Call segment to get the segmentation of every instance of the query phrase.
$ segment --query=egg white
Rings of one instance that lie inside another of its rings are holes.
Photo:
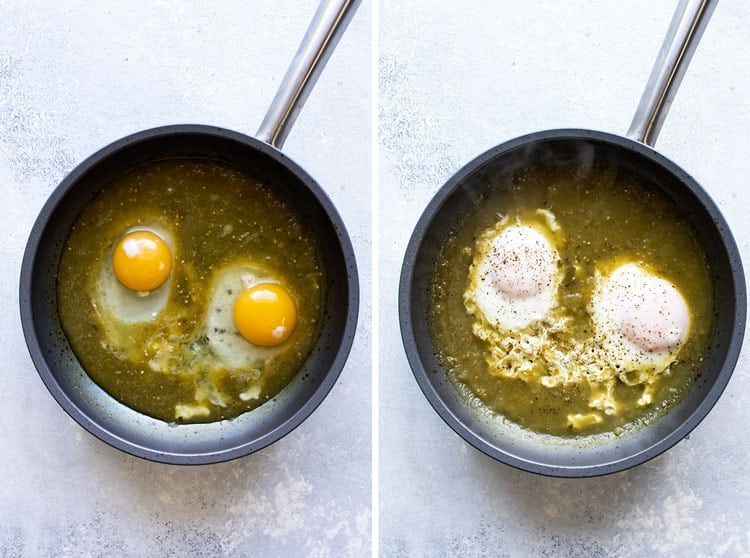
[[[653,375],[662,373],[673,364],[689,333],[690,322],[688,306],[681,294],[672,283],[656,275],[644,267],[634,263],[624,263],[606,275],[597,271],[589,310],[595,328],[594,337],[610,364],[620,371],[619,377],[625,382],[634,385],[648,382]],[[635,312],[653,312],[657,319],[648,326],[650,330],[637,330],[646,326],[636,323],[634,327],[627,315]]]
[[[469,285],[464,295],[465,307],[469,313],[478,317],[491,328],[500,331],[521,330],[533,322],[546,318],[558,303],[558,290],[562,277],[559,252],[552,243],[561,240],[552,215],[544,211],[547,227],[535,221],[527,223],[520,220],[509,221],[505,218],[483,234],[477,241],[475,255],[469,273]]]

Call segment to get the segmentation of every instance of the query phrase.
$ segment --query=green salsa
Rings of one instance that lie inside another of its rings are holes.
[[[325,274],[318,242],[294,206],[271,187],[226,164],[202,159],[169,159],[138,168],[106,184],[78,216],[64,247],[58,274],[58,308],[62,327],[86,373],[115,399],[140,412],[170,422],[209,422],[236,417],[274,397],[292,380],[304,364],[318,338],[325,299]],[[232,308],[215,307],[217,277],[245,262],[279,281],[292,296],[297,308],[297,324],[291,336],[276,349],[261,349],[252,365],[234,365],[218,352],[211,335],[236,344],[245,342],[237,332],[209,326],[208,312],[231,314]],[[99,293],[111,287],[102,279],[112,264],[112,249],[128,230],[152,226],[168,231],[173,263],[163,306],[157,308],[152,319],[120,321],[117,308],[102,308],[109,303]]]
[[[582,178],[572,165],[529,167],[516,170],[511,177],[498,178],[475,209],[460,217],[441,248],[428,294],[429,328],[438,359],[460,393],[531,431],[563,437],[621,431],[649,423],[665,412],[689,391],[700,372],[712,326],[712,288],[706,256],[693,228],[665,196],[628,171],[618,168],[603,158],[596,161],[590,173]],[[587,307],[594,289],[596,268],[618,259],[645,263],[676,286],[688,304],[692,327],[675,363],[655,381],[652,404],[637,405],[644,388],[616,381],[613,395],[622,405],[617,414],[603,415],[603,421],[582,431],[571,429],[567,416],[588,414],[592,390],[585,382],[544,387],[541,383],[489,374],[488,357],[491,348],[472,333],[473,318],[467,311],[463,298],[478,238],[504,215],[527,222],[539,219],[539,209],[553,213],[566,239],[557,249],[561,257],[563,277],[557,295],[573,322],[562,335],[573,341],[590,337],[593,327]]]

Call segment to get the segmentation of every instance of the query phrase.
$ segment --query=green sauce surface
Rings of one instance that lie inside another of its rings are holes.
[[[78,217],[63,249],[58,278],[58,307],[61,323],[75,353],[89,376],[117,400],[140,412],[170,422],[177,420],[175,405],[204,405],[209,413],[180,419],[186,422],[208,422],[232,418],[269,400],[287,385],[304,364],[318,337],[326,292],[320,247],[296,209],[272,188],[223,163],[197,159],[175,159],[154,163],[133,171],[106,185]],[[281,345],[277,355],[250,370],[235,369],[215,359],[205,333],[212,277],[221,270],[247,259],[254,260],[281,280],[297,304],[297,325],[291,337]],[[127,230],[154,223],[171,231],[173,264],[168,302],[154,320],[135,324],[104,323],[97,298],[97,286],[103,265],[111,265],[111,249]],[[170,360],[173,368],[155,370],[152,364],[158,344],[179,354]],[[226,400],[221,405],[196,397],[196,386],[203,386],[203,392],[221,392]],[[116,328],[118,339],[128,339],[126,350],[114,350],[105,330]],[[254,397],[239,397],[250,389]]]

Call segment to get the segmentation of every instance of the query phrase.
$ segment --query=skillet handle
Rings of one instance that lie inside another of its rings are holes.
[[[719,0],[680,0],[637,109],[627,134],[631,138],[650,146],[654,145],[683,76],[714,9]]]
[[[322,0],[310,24],[299,48],[256,134],[257,138],[278,148],[282,146],[302,107],[325,65],[362,0]]]

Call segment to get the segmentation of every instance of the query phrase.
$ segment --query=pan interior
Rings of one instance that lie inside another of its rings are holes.
[[[720,214],[703,190],[679,168],[650,149],[629,140],[606,134],[573,130],[533,134],[494,148],[467,165],[448,182],[429,205],[416,228],[408,248],[402,273],[400,309],[404,344],[414,373],[427,398],[449,425],[468,441],[492,457],[530,471],[561,476],[587,476],[620,470],[646,460],[665,450],[687,434],[711,408],[725,386],[736,360],[744,325],[745,303],[744,280],[736,246]],[[509,183],[502,178],[530,165],[590,165],[599,158],[603,158],[659,187],[697,232],[708,259],[715,296],[715,327],[710,336],[710,349],[705,368],[691,392],[665,416],[648,427],[620,436],[605,434],[584,438],[557,438],[527,431],[476,404],[471,404],[459,394],[436,358],[428,326],[427,297],[438,255],[448,234],[468,212],[472,212],[487,197],[489,184]]]
[[[254,139],[226,130],[197,126],[179,126],[151,130],[119,141],[91,157],[72,172],[53,194],[43,209],[33,230],[24,260],[21,282],[22,323],[32,357],[47,387],[69,414],[92,433],[114,446],[139,456],[172,463],[200,463],[221,461],[249,453],[265,446],[289,432],[313,411],[329,391],[341,370],[351,345],[358,307],[357,274],[351,245],[339,217],[320,187],[301,169],[274,148]],[[112,179],[147,163],[172,158],[203,158],[226,163],[275,187],[281,195],[293,203],[318,239],[326,272],[327,292],[337,294],[327,297],[324,307],[324,321],[319,338],[304,366],[289,385],[270,401],[232,420],[205,424],[174,425],[145,416],[117,402],[92,381],[81,367],[61,329],[57,315],[56,276],[61,250],[70,229],[83,207]]]

